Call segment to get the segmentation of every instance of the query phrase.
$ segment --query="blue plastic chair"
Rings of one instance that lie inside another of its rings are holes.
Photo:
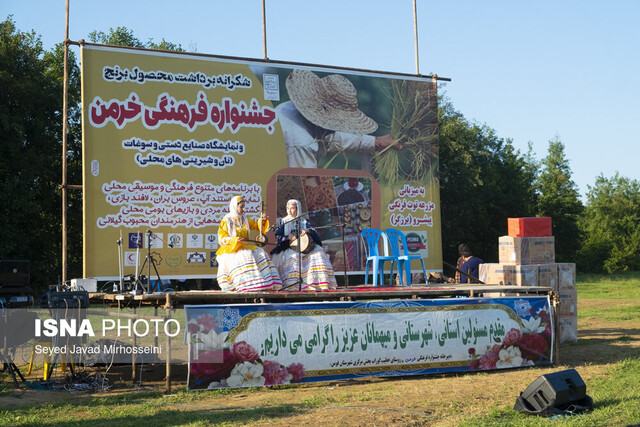
[[[392,261],[391,270],[391,276],[393,276],[393,262],[396,261],[396,257],[388,255],[388,242],[387,235],[380,230],[374,229],[362,229],[361,234],[364,244],[367,256],[365,267],[365,283],[368,283],[369,263],[372,262],[372,266],[373,286],[379,286],[384,284],[384,261]],[[379,244],[381,237],[383,242],[383,255],[380,255],[379,250]]]
[[[404,271],[407,283],[406,286],[411,286],[411,260],[420,260],[426,284],[428,283],[424,261],[422,255],[410,255],[408,249],[407,240],[405,234],[399,230],[391,228],[385,229],[385,232],[388,237],[393,257],[398,260],[398,269],[400,278],[400,282],[403,286],[405,285],[402,272]],[[400,244],[403,249],[403,253],[400,252]],[[391,270],[393,271],[393,260]]]

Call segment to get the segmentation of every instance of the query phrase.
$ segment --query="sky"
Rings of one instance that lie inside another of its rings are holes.
[[[640,179],[637,163],[640,156],[640,83],[640,1],[552,0],[523,1],[511,0],[417,0],[418,72],[424,75],[434,74],[452,79],[441,88],[457,110],[468,120],[494,129],[499,137],[512,140],[515,148],[526,154],[530,141],[536,158],[546,157],[549,140],[561,140],[579,192],[583,197],[599,175],[609,178],[617,173],[631,179]],[[404,73],[416,73],[413,0],[266,0],[267,58],[276,61],[286,61]],[[69,40],[89,39],[90,31],[104,31],[121,26],[129,28],[139,40],[160,42],[163,38],[193,52],[261,59],[265,56],[263,45],[262,0],[108,0],[70,0]],[[33,30],[40,35],[46,51],[63,41],[65,34],[65,0],[0,0],[0,16],[3,20],[10,14],[20,32]]]

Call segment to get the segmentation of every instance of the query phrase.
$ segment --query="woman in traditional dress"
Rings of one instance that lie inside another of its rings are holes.
[[[324,250],[320,238],[307,219],[299,216],[301,211],[301,205],[298,200],[292,199],[287,202],[286,209],[288,215],[281,220],[281,224],[276,231],[276,246],[271,252],[274,264],[278,270],[282,279],[284,288],[296,290],[301,278],[301,288],[303,290],[318,290],[335,289],[337,285],[329,256]],[[312,242],[313,248],[305,253],[300,252],[291,248],[291,244],[297,240],[299,233],[300,241],[305,240]],[[306,235],[308,239],[303,238]]]
[[[259,230],[259,223],[244,215],[245,202],[241,196],[236,196],[231,199],[229,206],[229,212],[221,221],[218,232],[218,241],[220,246],[216,253],[218,264],[217,280],[220,287],[223,291],[264,291],[281,289],[282,284],[279,274],[269,258],[268,254],[253,241],[249,239],[249,230]],[[262,214],[261,219],[264,231],[269,226],[266,215]]]

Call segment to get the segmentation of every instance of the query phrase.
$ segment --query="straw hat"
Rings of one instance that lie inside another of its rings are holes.
[[[353,84],[342,75],[334,74],[320,78],[311,71],[296,69],[286,78],[286,86],[290,97],[299,112],[308,120],[316,125],[329,130],[360,134],[368,134],[374,132],[378,126],[376,122],[359,110],[356,96],[357,92]]]

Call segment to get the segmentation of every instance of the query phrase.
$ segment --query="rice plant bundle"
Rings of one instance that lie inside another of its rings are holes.
[[[374,155],[375,171],[378,178],[389,183],[393,183],[399,180],[409,180],[422,181],[430,170],[438,154],[438,124],[437,95],[434,83],[430,83],[411,81],[393,80],[391,97],[392,111],[390,133],[395,142],[402,144],[402,150],[397,150],[390,146]]]

